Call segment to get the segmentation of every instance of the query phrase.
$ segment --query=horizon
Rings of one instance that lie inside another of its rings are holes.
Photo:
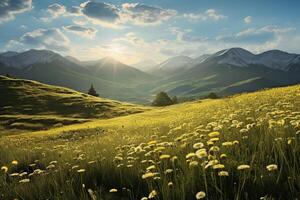
[[[263,2],[257,1],[247,1],[239,2],[235,0],[225,2],[204,0],[200,2],[191,0],[186,3],[168,0],[163,2],[157,0],[149,2],[145,1],[118,1],[114,0],[106,1],[80,1],[76,0],[68,1],[63,0],[54,2],[50,0],[42,1],[29,0],[19,1],[10,0],[0,5],[0,28],[14,30],[14,32],[0,32],[0,51],[24,51],[30,49],[45,49],[54,51],[64,56],[71,56],[83,61],[97,60],[106,57],[110,57],[128,65],[133,65],[150,59],[160,63],[172,57],[182,55],[194,58],[201,55],[214,53],[221,50],[236,47],[241,47],[255,54],[270,50],[276,49],[291,53],[300,53],[300,37],[297,7],[300,7],[300,2],[294,1],[279,1],[275,2],[267,0]]]

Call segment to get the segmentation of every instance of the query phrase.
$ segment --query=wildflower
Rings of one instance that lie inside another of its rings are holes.
[[[212,146],[209,150],[210,151],[217,152],[221,149],[217,146]]]
[[[7,173],[8,171],[8,167],[6,166],[2,166],[1,169],[4,173]]]
[[[169,182],[168,185],[168,187],[172,187],[173,186],[173,182]]]
[[[30,179],[23,179],[18,182],[20,183],[26,183],[30,182]]]
[[[218,176],[229,176],[229,173],[226,171],[220,171],[218,174]]]
[[[275,164],[271,164],[267,166],[266,165],[266,169],[269,171],[274,171],[278,169],[278,166]]]
[[[79,168],[79,165],[75,165],[74,167],[73,165],[71,169],[74,169]]]
[[[164,154],[159,157],[161,160],[168,159],[170,158],[170,155]]]
[[[148,200],[148,198],[146,197],[142,197],[141,200]]]
[[[198,158],[202,158],[207,157],[207,153],[206,149],[200,149],[195,152],[197,153],[195,153]]]
[[[18,161],[16,160],[14,160],[10,163],[12,163],[12,165],[18,165]]]
[[[250,169],[250,166],[245,164],[241,164],[243,165],[240,165],[236,168],[239,170],[243,170]]]
[[[205,146],[204,145],[202,142],[197,142],[199,143],[195,143],[193,146],[194,149],[199,149]]]
[[[80,169],[76,171],[79,173],[83,173],[87,170],[84,169]]]
[[[216,131],[212,132],[207,135],[210,137],[216,137],[220,135],[220,132]]]
[[[155,176],[155,174],[151,172],[149,172],[147,173],[142,175],[142,179],[144,179],[151,178]]]
[[[13,173],[8,176],[13,177],[19,176],[19,173]]]
[[[151,199],[156,197],[157,196],[157,192],[154,190],[152,190],[149,194],[148,198]]]
[[[166,169],[165,172],[165,174],[169,174],[173,172],[173,169]]]
[[[48,164],[53,165],[58,163],[58,161],[52,161]]]
[[[206,195],[205,192],[201,191],[196,194],[196,198],[197,200],[205,198]]]
[[[198,166],[198,162],[196,161],[192,161],[189,163],[189,167],[194,167]]]
[[[114,193],[118,191],[117,189],[113,188],[109,190],[110,193]]]
[[[97,199],[96,195],[95,195],[93,190],[92,189],[88,189],[88,193],[90,197],[92,200],[96,200]]]
[[[156,168],[155,165],[152,165],[146,168],[147,171],[154,170]]]
[[[228,142],[224,142],[223,141],[222,146],[232,146],[233,144],[233,142],[227,141]]]
[[[173,163],[179,158],[177,156],[173,156],[171,159],[171,160]]]
[[[227,156],[227,155],[223,153],[223,154],[220,155],[220,158],[226,158]]]
[[[186,155],[186,159],[189,159],[197,155],[194,153],[189,153]]]
[[[217,165],[213,165],[213,169],[222,169],[226,167],[222,164],[215,164]]]
[[[45,168],[47,169],[51,169],[55,168],[55,165],[51,164]]]

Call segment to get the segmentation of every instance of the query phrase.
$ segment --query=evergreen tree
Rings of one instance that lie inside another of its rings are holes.
[[[177,104],[178,102],[178,100],[177,96],[173,96],[172,100],[173,104]]]
[[[154,100],[152,104],[154,106],[165,106],[172,105],[173,103],[170,97],[168,96],[166,92],[161,92],[157,94],[155,99]]]
[[[88,92],[88,94],[96,97],[99,97],[99,93],[98,95],[95,89],[94,88],[92,83],[91,86]]]

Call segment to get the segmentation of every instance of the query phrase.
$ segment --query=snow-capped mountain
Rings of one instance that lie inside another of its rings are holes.
[[[240,48],[230,48],[232,49],[227,49],[217,52],[208,58],[203,62],[212,62],[216,64],[223,64],[231,66],[244,67],[249,67],[252,65],[261,65],[273,69],[283,70],[286,71],[290,69],[290,65],[300,63],[300,54],[293,54],[278,50],[272,50],[268,51],[258,54],[254,54],[244,49]]]
[[[1,54],[0,55],[0,63],[1,63],[9,67],[20,68],[27,67],[34,64],[43,63],[49,63],[57,59],[59,59],[64,58],[58,54],[48,50],[35,50],[34,49],[20,53],[14,52],[8,52]]]

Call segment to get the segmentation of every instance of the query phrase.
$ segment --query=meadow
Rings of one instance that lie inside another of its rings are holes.
[[[166,200],[203,199],[237,199],[298,199],[300,194],[300,85],[288,87],[272,89],[215,100],[205,100],[180,104],[163,108],[154,108],[146,112],[108,119],[93,120],[85,123],[52,128],[47,130],[6,135],[0,135],[0,199],[60,199],[65,200],[70,199],[137,200],[157,199]]]

